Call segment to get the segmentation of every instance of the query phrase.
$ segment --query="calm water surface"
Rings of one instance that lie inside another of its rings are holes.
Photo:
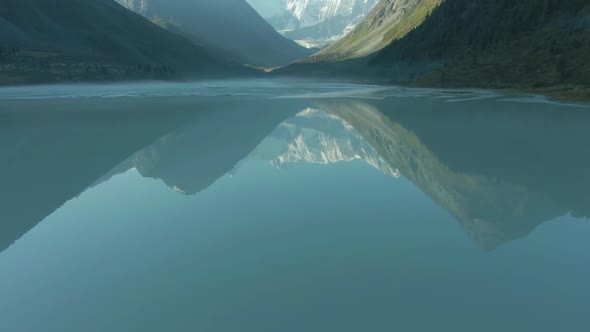
[[[65,86],[0,89],[0,331],[14,332],[197,331],[213,332],[386,331],[447,331],[584,332],[590,330],[590,108],[586,105],[559,104],[543,98],[482,91],[456,91],[297,82],[247,81],[219,81],[184,84],[151,83],[104,86]]]

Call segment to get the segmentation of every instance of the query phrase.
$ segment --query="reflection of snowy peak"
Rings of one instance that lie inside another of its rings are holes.
[[[355,160],[362,160],[385,174],[396,177],[400,176],[398,170],[393,168],[379,156],[373,148],[347,123],[334,115],[312,109],[308,109],[285,121],[278,126],[250,155],[249,159],[270,160],[274,166],[281,168],[289,164],[298,163],[331,164],[341,162],[347,162]]]

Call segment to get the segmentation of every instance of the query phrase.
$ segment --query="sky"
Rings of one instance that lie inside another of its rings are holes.
[[[258,11],[261,16],[265,18],[275,16],[281,14],[284,9],[284,5],[282,4],[282,0],[246,0],[252,7]]]

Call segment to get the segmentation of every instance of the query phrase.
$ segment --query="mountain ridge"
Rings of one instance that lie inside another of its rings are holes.
[[[49,82],[75,80],[147,78],[164,78],[188,76],[203,77],[244,74],[250,71],[227,60],[212,50],[196,45],[181,36],[158,27],[144,18],[124,8],[112,0],[56,0],[52,1],[36,0],[2,0],[0,11],[0,65],[2,69],[0,83],[31,82]]]
[[[158,19],[170,22],[187,34],[193,37],[193,41],[224,53],[233,60],[240,63],[257,66],[272,67],[284,65],[309,55],[313,52],[284,37],[276,31],[244,0],[202,0],[198,1],[182,0],[116,0],[123,5],[150,19]]]

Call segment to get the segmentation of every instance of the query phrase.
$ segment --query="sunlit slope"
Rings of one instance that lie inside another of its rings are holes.
[[[420,25],[428,16],[443,0],[382,0],[353,31],[337,42],[301,62],[338,61],[366,56],[385,47],[395,40],[404,36],[413,29]]]

